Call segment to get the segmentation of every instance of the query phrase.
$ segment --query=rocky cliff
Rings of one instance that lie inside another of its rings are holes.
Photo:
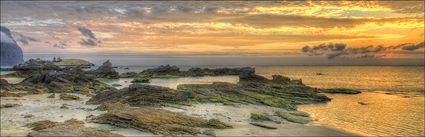
[[[0,50],[1,48],[0,57],[1,66],[12,66],[23,62],[23,56],[22,49],[18,46],[16,42],[13,38],[9,29],[5,27],[1,26],[0,25],[1,41],[1,45]]]

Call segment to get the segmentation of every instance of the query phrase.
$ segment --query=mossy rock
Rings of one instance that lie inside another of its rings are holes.
[[[308,117],[298,115],[294,113],[291,113],[293,114],[287,112],[279,111],[280,112],[276,112],[276,115],[291,122],[303,124],[307,124],[310,121]]]
[[[217,119],[211,119],[207,121],[205,126],[211,128],[221,129],[225,129],[232,128],[232,126],[224,123]]]
[[[272,118],[271,120],[267,114],[261,114],[251,113],[250,117],[252,120],[259,121],[272,121]]]

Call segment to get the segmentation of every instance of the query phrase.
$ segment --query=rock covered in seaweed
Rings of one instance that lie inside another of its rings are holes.
[[[180,72],[180,69],[176,66],[172,65],[174,66],[167,64],[169,65],[163,65],[150,69],[143,70],[145,71],[143,72],[152,73],[176,73]]]
[[[112,87],[95,79],[95,77],[88,73],[78,68],[68,68],[61,71],[51,71],[53,70],[45,71],[34,71],[32,75],[24,80],[20,83],[15,85],[16,88],[22,87],[29,88],[37,88],[38,87],[47,88],[49,92],[56,93],[79,93],[87,95],[95,94],[104,90],[109,89],[113,90],[116,89]]]
[[[118,102],[125,103],[137,106],[146,105],[161,105],[165,103],[176,103],[184,101],[187,99],[187,95],[184,94],[184,92],[179,92],[175,90],[169,88],[157,86],[142,84],[131,84],[128,88],[124,88],[118,91],[111,90],[103,92],[94,96],[86,102],[89,104],[99,104],[109,102]]]
[[[55,65],[52,61],[37,59],[31,59],[21,64],[15,65],[13,68],[14,70],[25,71],[45,70],[58,70],[60,69],[59,66]]]
[[[118,103],[108,104],[108,113],[89,118],[89,122],[114,125],[119,127],[132,128],[144,131],[149,131],[155,134],[160,134],[168,136],[185,135],[193,135],[202,134],[196,127],[213,128],[221,129],[225,128],[229,128],[233,127],[215,119],[205,120],[172,112],[165,110],[156,108],[148,107],[130,107],[129,105]]]
[[[110,131],[97,129],[93,128],[85,127],[83,121],[79,121],[74,119],[71,119],[64,122],[57,122],[47,121],[49,120],[35,122],[28,125],[26,126],[32,127],[34,131],[30,132],[27,137],[36,137],[55,136],[77,136],[98,137],[103,137],[107,136],[122,137],[122,135],[111,133]]]

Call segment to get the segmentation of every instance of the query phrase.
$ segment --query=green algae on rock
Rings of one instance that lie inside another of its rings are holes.
[[[257,121],[272,121],[272,118],[271,120],[267,114],[263,114],[251,113],[250,116],[251,119]]]
[[[21,82],[17,84],[9,84],[8,86],[9,90],[20,91],[25,91],[36,94],[39,93],[47,93],[45,92],[54,93],[78,93],[86,95],[90,95],[95,94],[104,90],[109,89],[113,90],[116,89],[112,87],[95,79],[95,77],[89,73],[78,68],[66,68],[59,71],[48,70],[44,71],[32,71],[32,75]]]
[[[168,78],[189,77],[210,76],[214,76],[235,75],[239,75],[244,71],[247,69],[254,69],[249,67],[239,68],[218,68],[214,69],[206,68],[191,68],[186,71],[179,70],[181,69],[176,66],[166,65],[162,65],[154,68],[148,69],[147,69],[139,73],[133,72],[129,72],[121,73],[120,76],[122,78]]]
[[[228,128],[232,127],[220,121],[214,119],[210,120],[205,120],[172,112],[165,110],[156,108],[148,107],[131,107],[127,104],[117,103],[112,103],[108,105],[107,113],[92,117],[87,120],[90,122],[114,125],[119,127],[132,128],[143,131],[147,131],[151,132],[155,134],[161,134],[166,136],[187,135],[194,135],[201,134],[200,130],[196,129],[197,127],[212,128],[221,129]]]
[[[122,137],[122,135],[111,133],[110,131],[97,129],[93,128],[85,127],[83,121],[79,121],[74,119],[71,119],[64,122],[54,122],[46,120],[44,121],[40,121],[33,123],[27,125],[27,126],[32,127],[34,131],[31,132],[26,136],[31,137],[36,137],[55,136],[78,136],[103,137],[107,136]]]
[[[299,115],[299,113],[294,113],[286,112],[278,111],[280,112],[276,112],[276,115],[291,122],[303,124],[307,124],[310,120],[309,121],[309,117],[307,117],[304,115]]]
[[[180,92],[169,88],[163,87],[144,84],[131,84],[128,88],[124,88],[118,91],[112,90],[105,91],[94,96],[86,102],[89,104],[100,104],[104,103],[117,102],[126,103],[135,106],[142,106],[151,105],[149,106],[158,105],[164,105],[167,103],[178,104],[186,101],[188,97],[184,92]]]

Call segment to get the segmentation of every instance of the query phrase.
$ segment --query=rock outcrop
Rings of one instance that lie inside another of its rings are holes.
[[[99,68],[93,71],[93,73],[97,76],[95,77],[102,78],[106,78],[110,79],[119,78],[119,73],[115,71],[115,69],[113,67],[112,63],[108,60],[102,64]]]
[[[155,68],[149,69],[144,70],[144,72],[149,73],[176,73],[180,72],[180,69],[176,66],[172,66],[168,64],[169,65],[162,65]]]
[[[48,92],[57,93],[78,93],[82,94],[89,95],[95,94],[104,90],[109,89],[113,90],[116,89],[112,87],[95,79],[95,77],[88,73],[78,68],[69,68],[59,71],[47,70],[49,71],[34,71],[32,75],[24,80],[20,83],[15,85],[16,88],[20,86],[36,88],[37,86],[47,88]]]
[[[111,90],[103,92],[94,96],[86,102],[89,104],[98,104],[114,102],[119,102],[129,104],[135,106],[143,106],[150,105],[148,106],[157,105],[163,105],[166,103],[178,103],[187,100],[187,95],[184,94],[184,92],[179,92],[175,90],[169,88],[157,86],[142,84],[131,84],[128,88],[124,88],[118,91]]]
[[[58,70],[60,69],[59,66],[55,65],[52,61],[37,59],[31,59],[21,64],[16,65],[12,68],[15,70],[20,71],[29,71],[46,70]]]
[[[93,128],[85,127],[83,121],[79,121],[74,119],[71,119],[64,122],[57,122],[47,121],[49,120],[35,122],[28,125],[26,126],[32,127],[34,131],[30,132],[27,137],[37,137],[56,136],[75,136],[96,137],[104,137],[106,136],[123,137],[122,135],[111,133],[110,131],[97,129]]]
[[[148,107],[130,107],[128,104],[114,103],[108,105],[108,113],[88,118],[88,121],[96,123],[108,124],[120,127],[137,129],[143,131],[147,131],[151,132],[155,134],[161,134],[166,136],[189,135],[193,135],[202,134],[196,127],[211,128],[222,129],[227,128],[231,128],[231,126],[224,123],[215,119],[205,120],[172,112],[165,110],[156,108]]]
[[[23,62],[23,54],[22,49],[21,49],[13,38],[9,29],[5,27],[1,26],[0,27],[1,38],[0,51],[0,66],[13,66],[15,65]]]

